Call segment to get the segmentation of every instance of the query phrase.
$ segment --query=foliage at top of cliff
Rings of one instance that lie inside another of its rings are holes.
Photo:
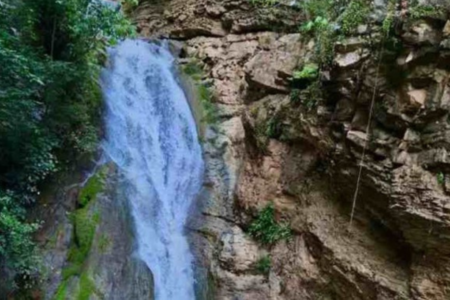
[[[106,47],[115,43],[122,38],[134,34],[134,28],[121,12],[110,6],[105,6],[98,0],[8,0],[0,3],[0,119],[0,191],[8,201],[0,201],[0,262],[1,276],[10,282],[14,277],[19,285],[33,276],[34,264],[29,260],[33,254],[30,237],[37,225],[25,223],[26,211],[24,207],[29,207],[39,192],[39,184],[54,172],[67,166],[78,157],[94,152],[97,147],[98,126],[101,107],[101,93],[98,83],[99,74],[106,57]],[[9,290],[13,287],[1,284],[0,290]],[[28,245],[23,248],[16,245]]]

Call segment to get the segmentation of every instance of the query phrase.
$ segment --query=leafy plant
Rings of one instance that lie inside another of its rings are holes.
[[[444,185],[445,181],[445,176],[443,172],[439,172],[437,175],[437,180],[438,184],[443,185]]]
[[[303,68],[303,69],[299,71],[295,71],[293,74],[293,78],[296,79],[315,79],[318,77],[319,73],[319,69],[317,65],[318,64],[306,64]]]
[[[22,278],[30,278],[34,276],[38,267],[38,259],[35,252],[35,246],[32,240],[32,235],[38,228],[38,223],[27,223],[25,218],[26,214],[25,210],[19,205],[18,200],[12,194],[0,193],[0,273],[2,276],[2,288],[12,288],[16,286],[13,280],[20,273]]]
[[[266,131],[266,135],[270,138],[277,138],[281,135],[282,131],[281,125],[279,120],[275,117],[272,117],[269,121],[267,125]]]
[[[394,26],[396,19],[396,1],[394,0],[388,0],[387,14],[382,24],[382,32],[384,33],[385,37],[388,37],[390,33]]]
[[[428,17],[439,17],[445,11],[444,8],[438,5],[430,5],[432,4],[426,5],[416,4],[411,7],[409,11],[409,16],[411,20],[416,20]]]
[[[302,25],[302,30],[305,32],[311,32],[315,30],[319,30],[319,29],[327,27],[329,24],[328,20],[326,18],[319,16],[318,16],[313,20],[311,20]]]
[[[268,275],[271,269],[272,265],[272,261],[270,256],[269,255],[265,255],[258,260],[256,264],[256,268],[261,274]]]
[[[290,100],[295,103],[299,102],[301,98],[301,90],[299,89],[292,89],[290,95]]]
[[[284,224],[278,224],[275,219],[275,212],[273,204],[271,203],[261,210],[255,220],[250,224],[248,232],[253,237],[260,242],[267,245],[271,245],[281,240],[285,239],[289,239],[292,235],[291,230],[288,225]]]
[[[351,34],[355,32],[359,24],[363,24],[367,20],[369,12],[369,6],[365,0],[355,0],[351,1],[343,13],[340,18],[341,20],[341,25],[342,31],[346,34]]]
[[[303,91],[302,92],[302,104],[309,110],[313,109],[319,102],[319,101],[323,99],[323,91],[320,80],[317,80],[313,82]]]

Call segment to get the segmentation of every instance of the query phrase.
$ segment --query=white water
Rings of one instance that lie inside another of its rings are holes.
[[[192,201],[200,189],[203,170],[202,154],[197,135],[196,126],[184,94],[177,82],[172,71],[174,58],[165,47],[140,41],[126,40],[109,52],[109,64],[103,75],[103,90],[107,107],[106,116],[106,138],[103,146],[106,154],[118,165],[124,181],[125,194],[130,202],[135,223],[139,257],[148,265],[154,275],[156,300],[195,300],[192,258],[184,232],[184,227]]]

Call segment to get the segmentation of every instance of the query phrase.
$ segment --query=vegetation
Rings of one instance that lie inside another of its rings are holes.
[[[272,265],[271,257],[269,255],[265,255],[259,259],[256,265],[256,268],[261,274],[268,275],[271,269]]]
[[[80,278],[79,283],[79,287],[78,291],[77,300],[89,300],[91,295],[95,293],[99,294],[98,293],[96,287],[94,283],[89,277],[86,273],[83,273]]]
[[[213,102],[214,94],[213,96],[212,87],[208,83],[203,81],[204,75],[203,67],[200,63],[195,60],[192,60],[183,66],[182,71],[187,75],[193,79],[196,85],[197,89],[197,95],[199,99],[202,109],[202,120],[208,124],[215,124],[217,121],[217,109]]]
[[[252,4],[262,6],[272,6],[279,3],[279,0],[249,0]]]
[[[84,187],[80,192],[79,203],[81,207],[73,213],[72,218],[74,229],[73,239],[69,250],[68,259],[70,265],[63,271],[66,275],[65,278],[75,275],[80,275],[81,270],[91,249],[97,225],[100,221],[100,217],[98,213],[92,213],[91,205],[95,202],[98,193],[104,189],[104,179],[106,168],[106,166],[100,170],[95,175],[90,178]]]
[[[291,230],[288,225],[284,224],[278,224],[275,219],[275,212],[273,204],[269,204],[263,209],[259,213],[255,220],[251,223],[248,231],[250,235],[263,244],[268,245],[272,245],[277,242],[284,239],[289,239],[291,236]]]
[[[390,32],[392,29],[394,25],[396,8],[396,3],[394,0],[390,0],[388,1],[387,14],[382,24],[382,32],[383,32],[385,36],[389,36]]]
[[[266,131],[265,133],[267,137],[271,138],[275,138],[273,139],[280,137],[282,133],[282,130],[280,120],[276,117],[272,117],[267,124]]]
[[[106,253],[109,249],[111,245],[111,241],[109,237],[105,234],[102,234],[99,239],[98,244],[99,249],[101,253]]]
[[[138,6],[139,2],[139,0],[122,0],[121,2],[124,12],[128,14],[132,12],[134,8],[136,8]]]
[[[90,201],[95,199],[97,197],[98,193],[102,191],[104,187],[104,182],[106,175],[107,171],[107,167],[102,167],[98,172],[91,177],[90,177],[81,191],[78,197],[78,202],[81,207],[85,207]]]
[[[341,28],[344,34],[352,34],[357,29],[359,25],[366,23],[368,18],[369,12],[369,6],[366,1],[362,0],[355,0],[350,2],[340,17],[341,21]]]
[[[437,17],[442,16],[445,11],[444,7],[443,7],[439,5],[422,5],[418,3],[415,4],[417,5],[413,5],[409,11],[409,16],[411,20],[415,20],[430,17]]]
[[[445,184],[445,174],[443,172],[439,172],[437,175],[437,180],[438,184],[443,185]]]
[[[55,295],[54,300],[64,300],[66,299],[67,287],[67,283],[68,282],[64,281],[63,282],[58,288]]]
[[[65,295],[66,286],[70,278],[74,276],[79,277],[79,293],[77,299],[89,299],[89,296],[95,291],[95,287],[86,273],[87,272],[85,264],[91,249],[96,231],[97,226],[100,220],[99,214],[92,211],[92,206],[95,202],[98,195],[104,188],[104,180],[108,166],[104,166],[97,171],[87,182],[79,194],[78,202],[80,206],[71,216],[74,229],[73,236],[67,259],[69,265],[63,269],[62,274],[63,280],[59,287],[54,300],[65,299],[58,295]],[[102,236],[99,241],[99,250],[103,252],[108,246],[109,242],[105,236]]]
[[[306,64],[301,71],[295,71],[293,75],[293,78],[296,79],[315,79],[317,78],[319,74],[318,72],[319,70],[317,65],[315,64]]]
[[[31,236],[37,225],[26,223],[26,209],[31,205],[38,194],[40,183],[56,171],[64,168],[75,158],[91,153],[96,150],[101,99],[100,89],[97,82],[100,70],[105,58],[105,48],[126,36],[133,34],[134,29],[121,13],[109,6],[102,5],[100,1],[82,0],[9,0],[5,3],[0,3],[0,79],[0,185],[0,269],[10,283],[8,289],[14,289],[14,279],[24,278],[23,274],[36,273],[36,265]],[[15,280],[19,285],[23,280]]]
[[[25,219],[25,209],[16,203],[17,199],[8,194],[2,194],[0,197],[0,266],[2,269],[0,273],[3,282],[1,283],[11,287],[15,285],[13,280],[17,272],[20,272],[21,279],[28,279],[36,273],[37,269],[37,259],[34,250],[34,245],[31,240],[32,234],[39,226],[35,223],[27,223]]]

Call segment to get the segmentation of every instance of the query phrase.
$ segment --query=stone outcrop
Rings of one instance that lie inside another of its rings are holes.
[[[56,189],[50,188],[43,196],[38,214],[43,221],[43,227],[39,233],[38,239],[43,251],[43,263],[46,270],[41,281],[42,296],[38,299],[53,299],[57,300],[68,299],[149,299],[153,299],[153,277],[147,266],[132,254],[135,249],[132,221],[124,195],[120,195],[117,191],[118,176],[114,165],[100,167],[92,176],[96,180],[101,177],[99,184],[101,188],[84,208],[80,208],[80,195],[89,183],[79,172],[75,172],[76,176],[64,180],[55,184]],[[81,245],[88,245],[86,249]]]
[[[275,9],[253,6],[242,0],[174,0],[160,2],[142,1],[135,15],[141,34],[150,37],[166,37],[183,40],[183,56],[201,61],[216,94],[215,101],[218,111],[218,123],[208,127],[203,138],[207,171],[204,190],[199,200],[198,215],[193,216],[190,226],[194,250],[198,259],[199,295],[206,299],[443,299],[450,298],[449,231],[450,227],[449,164],[450,47],[449,20],[441,17],[419,19],[396,26],[396,35],[403,46],[400,52],[387,46],[381,55],[373,45],[380,45],[380,35],[361,25],[356,35],[338,42],[333,67],[320,75],[325,96],[298,102],[292,101],[290,76],[297,67],[310,60],[315,43],[292,29],[302,22],[301,13],[287,5],[280,5]],[[289,223],[294,233],[292,238],[269,247],[258,244],[245,231],[256,213],[270,202],[274,203],[278,220]],[[261,274],[256,267],[258,260],[268,254],[273,259],[270,274]],[[350,227],[349,221],[363,153],[362,173],[353,221]],[[376,1],[376,16],[382,16],[386,1]]]

